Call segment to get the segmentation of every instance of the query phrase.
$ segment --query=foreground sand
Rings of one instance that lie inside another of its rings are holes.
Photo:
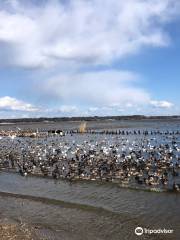
[[[0,223],[0,239],[3,240],[35,240],[39,239],[35,236],[34,230],[33,228],[25,224],[21,223],[20,224],[16,223],[9,223],[9,221],[5,220],[1,220]]]

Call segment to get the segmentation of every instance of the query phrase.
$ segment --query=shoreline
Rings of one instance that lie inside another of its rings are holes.
[[[75,183],[79,183],[83,182],[90,183],[96,183],[104,185],[107,184],[118,187],[124,189],[136,191],[152,192],[157,193],[164,193],[179,194],[180,192],[178,191],[174,191],[171,189],[159,188],[153,187],[149,188],[134,186],[129,186],[125,184],[118,182],[109,181],[96,179],[95,180],[87,179],[70,179],[72,180],[61,178],[55,179],[51,176],[45,176],[42,174],[35,174],[29,173],[28,176],[21,176],[16,170],[10,169],[0,169],[0,173],[2,172],[7,173],[19,175],[20,177],[25,178],[31,177],[36,178],[47,179],[57,181],[63,181],[71,183],[69,184]]]
[[[79,117],[81,116],[73,117],[55,117],[47,118],[49,117],[30,118],[20,118],[4,119],[0,119],[0,123],[15,123],[13,124],[20,123],[51,123],[66,122],[73,121],[71,122],[88,121],[92,121],[111,120],[119,120],[117,121],[125,120],[129,120],[133,121],[142,120],[179,120],[180,118],[180,116],[178,115],[163,115],[165,116],[159,115],[154,115],[150,116],[146,115],[121,115],[123,116],[114,115],[112,116],[97,116]]]

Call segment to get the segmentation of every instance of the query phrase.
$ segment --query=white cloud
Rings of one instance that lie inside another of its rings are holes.
[[[141,87],[138,81],[141,77],[130,71],[117,71],[113,70],[95,71],[92,70],[82,73],[82,69],[94,69],[94,65],[110,65],[115,61],[137,53],[144,47],[164,47],[169,45],[171,41],[165,27],[168,22],[172,22],[179,14],[180,8],[180,2],[176,0],[128,0],[124,1],[110,0],[70,0],[66,1],[52,0],[43,1],[37,4],[23,0],[10,0],[0,4],[0,67],[5,66],[16,66],[28,68],[46,68],[46,71],[33,71],[35,82],[33,93],[37,102],[42,101],[48,105],[43,104],[44,109],[38,109],[32,105],[14,98],[8,97],[0,98],[0,110],[24,111],[28,114],[34,114],[37,110],[37,114],[71,114],[78,115],[79,113],[94,114],[100,114],[124,112],[128,113],[145,111],[149,108],[158,111],[162,109],[169,110],[174,105],[167,101],[159,101],[153,100],[147,90]],[[55,103],[54,109],[49,110],[51,105]],[[87,68],[81,68],[86,65]],[[38,75],[43,72],[44,75]]]
[[[61,113],[67,114],[65,113],[70,114],[74,114],[78,112],[78,108],[76,106],[66,105],[62,105],[57,111]]]
[[[174,104],[168,101],[158,101],[153,99],[146,89],[141,86],[141,76],[135,73],[127,71],[103,70],[99,71],[83,72],[63,73],[49,79],[44,79],[38,82],[35,82],[33,93],[40,96],[43,101],[49,101],[49,99],[54,102],[55,106],[54,111],[58,113],[69,115],[119,115],[120,113],[125,114],[144,114],[148,113],[159,114],[167,114],[174,105]]]
[[[10,97],[8,96],[4,96],[6,97],[1,97],[0,100],[0,111],[8,111],[6,110],[15,111],[31,112],[35,112],[38,111],[38,108],[34,107],[33,105],[17,99],[15,98]]]
[[[91,113],[96,112],[100,109],[97,107],[89,107],[88,111]]]
[[[166,101],[153,101],[155,100],[151,101],[150,103],[153,107],[160,108],[167,108],[168,109],[173,107],[175,105],[173,103]]]
[[[131,103],[124,104],[118,103],[107,105],[103,104],[95,105],[90,107],[86,106],[83,107],[75,105],[65,105],[59,104],[55,107],[50,108],[34,107],[32,104],[24,102],[8,96],[0,98],[0,106],[1,118],[5,118],[28,117],[46,117],[44,116],[50,117],[55,116],[59,117],[82,116],[92,116],[96,115],[101,116],[121,115],[141,114],[156,115],[160,115],[174,114],[175,112],[169,110],[173,110],[172,108],[173,104],[169,102],[165,101],[148,101],[143,104],[141,103]],[[149,105],[153,107],[154,108],[150,108]]]
[[[32,4],[27,5],[27,1],[15,0],[17,1],[9,1],[0,8],[0,57],[4,59],[0,63],[1,64],[13,65],[32,68],[39,67],[48,67],[58,63],[62,63],[66,64],[68,60],[74,62],[81,64],[87,63],[94,64],[108,64],[115,60],[137,52],[144,46],[148,46],[159,47],[168,45],[170,40],[163,27],[167,21],[172,21],[174,16],[179,13],[180,7],[179,1],[175,0],[128,0],[124,1],[110,0],[80,0],[60,1],[50,0],[43,4],[38,5]]]
[[[72,105],[90,106],[101,107],[103,106],[122,105],[130,103],[134,105],[135,104],[147,104],[150,100],[149,94],[142,88],[138,86],[137,80],[139,77],[135,74],[131,72],[125,71],[119,71],[107,70],[105,71],[100,71],[80,73],[64,74],[59,75],[51,79],[46,80],[44,79],[38,83],[36,82],[34,87],[37,94],[41,94],[44,96],[44,100],[48,99],[47,95],[52,99],[56,99],[56,102],[64,103]]]

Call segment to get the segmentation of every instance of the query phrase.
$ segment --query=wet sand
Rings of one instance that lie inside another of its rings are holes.
[[[22,223],[18,223],[12,222],[13,221],[6,218],[3,219],[0,219],[0,239],[3,240],[37,240],[38,238],[35,233],[34,229],[26,224]]]
[[[0,196],[0,204],[4,204],[4,209],[11,219],[15,219],[17,215],[15,208],[18,208],[19,213],[22,217],[21,219],[25,227],[24,229],[30,234],[24,240],[34,239],[53,240],[83,240],[85,239],[90,240],[95,239],[102,240],[106,240],[110,239],[117,240],[121,239],[126,240],[133,239],[139,239],[134,234],[134,230],[137,225],[144,226],[143,222],[140,218],[131,216],[131,217],[120,215],[116,215],[103,211],[101,212],[75,208],[62,207],[61,205],[46,204],[41,202],[29,200],[5,197],[1,198]],[[169,236],[142,236],[141,239],[160,239],[165,240],[163,239],[171,240],[178,239],[178,235],[174,234]],[[12,225],[12,231],[14,228],[19,236],[24,233],[22,229],[20,224],[16,225]],[[14,233],[11,231],[11,227],[8,227],[9,233]],[[31,220],[31,227],[27,224]],[[35,210],[37,212],[35,215]]]
[[[174,229],[174,234],[170,235],[153,235],[149,236],[145,235],[140,239],[170,239],[174,240],[179,239],[180,203],[179,194],[169,193],[155,193],[119,188],[110,184],[90,183],[84,182],[78,182],[70,184],[66,181],[55,181],[51,179],[29,177],[25,179],[16,174],[0,173],[0,208],[1,210],[0,219],[7,217],[17,223],[24,223],[32,229],[37,239],[64,240],[94,239],[102,240],[137,239],[134,233],[134,229],[138,226],[156,228],[161,228]]]
[[[145,239],[180,240],[179,224],[180,220],[180,195],[175,193],[165,192],[158,192],[160,193],[121,188],[117,185],[111,183],[101,182],[76,181],[72,182],[39,177],[23,177],[18,174],[4,172],[0,172],[0,217],[2,224],[0,239],[20,239],[67,240],[110,240],[108,239],[117,240],[121,239],[124,240]],[[179,129],[179,122],[172,123],[166,122],[144,122],[132,123],[130,122],[116,123],[112,127],[112,121],[108,126],[113,128],[126,126],[134,128],[165,129]],[[170,235],[144,235],[139,238],[133,232],[137,226],[153,228],[162,228],[173,229],[174,233]],[[76,128],[76,124],[71,123],[67,126],[64,122],[64,129]],[[36,129],[37,125],[28,125],[28,127]],[[29,232],[28,236],[23,235],[25,231]],[[98,122],[95,128],[102,125]],[[3,126],[3,128],[11,128],[11,126]],[[54,128],[61,128],[58,124]],[[47,125],[40,126],[45,129]],[[9,236],[4,235],[9,233]],[[48,127],[51,129],[52,125]]]

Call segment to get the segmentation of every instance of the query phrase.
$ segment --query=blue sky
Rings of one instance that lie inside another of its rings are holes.
[[[124,1],[108,0],[78,0],[74,1],[46,0],[40,1],[8,0],[0,3],[0,113],[1,118],[53,116],[80,116],[103,115],[129,115],[134,114],[157,115],[180,115],[180,83],[179,79],[180,73],[180,2],[176,0],[128,0]]]

